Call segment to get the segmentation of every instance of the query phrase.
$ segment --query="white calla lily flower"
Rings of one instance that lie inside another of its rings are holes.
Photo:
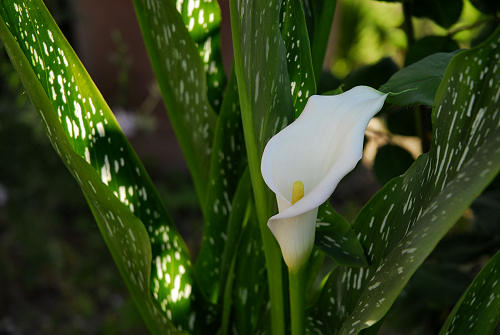
[[[265,182],[276,195],[279,213],[269,218],[268,225],[279,244],[286,264],[292,270],[298,270],[308,259],[313,247],[315,234],[315,223],[319,206],[329,198],[342,178],[354,168],[362,156],[364,133],[369,121],[382,107],[387,95],[366,86],[358,86],[342,94],[331,96],[311,96],[302,114],[292,123],[270,139],[265,148],[261,164],[261,171]]]

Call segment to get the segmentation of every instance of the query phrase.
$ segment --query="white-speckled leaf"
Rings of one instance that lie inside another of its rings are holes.
[[[0,36],[33,102],[39,111],[46,126],[51,143],[82,188],[106,242],[142,315],[153,333],[169,333],[174,328],[168,319],[172,319],[178,324],[187,327],[192,297],[191,292],[191,274],[189,256],[183,241],[177,232],[144,168],[119,127],[111,111],[53,20],[41,0],[1,0],[0,5]]]
[[[337,264],[347,266],[368,266],[363,248],[349,222],[334,210],[328,201],[318,208],[318,214],[316,222],[316,226],[315,245],[329,256],[333,258]]]
[[[205,221],[201,248],[195,266],[195,272],[200,288],[210,302],[215,303],[220,295],[221,284],[224,280],[221,269],[224,265],[222,261],[224,251],[230,242],[228,232],[228,221],[236,204],[232,204],[238,182],[245,168],[246,162],[237,85],[234,73],[230,79],[224,97],[215,132],[212,157],[209,176],[207,198],[205,204]]]
[[[316,84],[312,62],[308,32],[302,7],[301,0],[283,0],[282,8],[281,31],[287,52],[286,55],[288,66],[288,70],[291,87],[291,93],[294,107],[295,119],[299,116],[306,104],[309,97],[316,93]]]
[[[354,268],[337,269],[330,277],[324,288],[320,301],[310,318],[309,328],[317,333],[332,334],[354,334],[380,320],[388,310],[412,275],[440,240],[459,218],[463,212],[497,174],[500,169],[500,28],[491,38],[479,47],[460,53],[453,58],[438,89],[432,116],[433,124],[433,141],[429,153],[422,155],[403,176],[393,179],[369,201],[352,224],[367,253],[370,267],[358,269]]]
[[[279,27],[279,19],[281,0],[231,0],[231,14],[235,60],[235,69],[238,80],[239,92],[242,116],[244,124],[246,119],[253,120],[253,131],[258,152],[262,151],[269,138],[287,125],[293,120],[293,110],[290,93],[290,83],[287,70],[286,51]]]
[[[134,0],[135,10],[153,69],[158,81],[171,123],[179,142],[195,185],[196,190],[201,203],[206,199],[207,184],[213,138],[216,121],[216,115],[212,109],[207,97],[207,88],[205,74],[197,47],[184,24],[181,16],[177,11],[174,1],[146,0]]]
[[[222,95],[225,87],[226,81],[221,54],[221,41],[220,34],[221,14],[219,6],[216,0],[176,0],[176,8],[181,15],[186,26],[191,36],[196,43],[198,47],[206,76],[208,98],[214,110],[218,111],[221,105]]]
[[[323,67],[324,59],[328,43],[335,12],[337,0],[302,0],[302,2],[308,30],[311,49],[312,60],[316,82],[318,83]]]
[[[486,335],[493,334],[497,326],[500,319],[500,250],[480,272],[458,302],[448,317],[439,335],[459,335],[463,334],[482,335]]]

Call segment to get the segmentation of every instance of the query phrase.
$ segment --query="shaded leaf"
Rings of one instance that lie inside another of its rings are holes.
[[[352,229],[350,223],[342,216],[334,211],[330,204],[327,202],[319,207],[316,228],[315,245],[332,258],[340,265],[351,266],[364,266],[368,265],[366,259],[363,248],[357,238],[355,233]]]
[[[318,84],[323,67],[323,64],[331,30],[331,26],[333,22],[337,1],[335,0],[302,0],[303,8],[304,10],[311,48],[312,61],[314,70],[314,76]]]
[[[419,158],[403,176],[393,179],[369,201],[355,220],[352,228],[360,234],[359,239],[367,251],[370,267],[358,269],[354,268],[338,269],[330,276],[317,309],[316,320],[310,327],[320,329],[327,333],[335,333],[337,325],[342,325],[338,330],[338,334],[352,334],[372,325],[383,317],[414,272],[422,263],[438,242],[460,217],[463,212],[500,170],[500,115],[496,103],[500,96],[500,70],[498,66],[500,34],[498,29],[494,36],[480,47],[463,52],[454,57],[447,69],[446,74],[436,94],[436,105],[433,111],[433,141],[430,151]]]
[[[245,151],[243,141],[241,119],[236,79],[233,73],[227,88],[215,131],[214,141],[207,189],[208,189],[204,212],[205,216],[202,245],[196,262],[195,269],[197,280],[206,297],[212,302],[216,302],[220,292],[221,261],[227,240],[227,225],[234,205],[231,204],[237,185],[246,163]]]
[[[79,184],[97,221],[100,230],[142,316],[153,333],[170,333],[174,331],[170,318],[180,327],[188,328],[192,285],[189,254],[144,168],[122,132],[112,113],[75,54],[41,1],[25,0],[21,1],[2,1],[0,7],[0,35],[30,97],[42,116],[51,143]]]
[[[291,92],[294,109],[295,119],[299,116],[306,104],[309,97],[316,93],[316,86],[311,55],[309,39],[302,7],[301,0],[283,0],[283,4],[282,8],[283,14],[281,24],[281,31],[287,52],[286,56],[288,65],[288,71],[291,87]]]
[[[398,105],[423,104],[433,106],[435,93],[443,77],[448,64],[455,53],[436,53],[396,72],[385,84],[380,87],[379,91],[395,93],[395,95],[388,95],[387,102]]]
[[[497,253],[477,276],[451,312],[439,334],[442,335],[465,334],[480,334],[482,335],[493,334],[500,319],[500,252]]]

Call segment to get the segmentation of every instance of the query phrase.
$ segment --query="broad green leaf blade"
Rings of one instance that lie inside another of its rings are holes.
[[[470,334],[478,334],[485,335],[493,333],[500,319],[500,250],[488,263],[477,276],[451,312],[439,334],[441,335]]]
[[[191,303],[191,275],[188,251],[176,230],[143,166],[121,131],[111,111],[53,20],[41,0],[12,1],[0,1],[0,36],[32,100],[44,120],[51,143],[82,188],[110,250],[149,328],[155,333],[165,333],[174,327],[167,319],[173,320],[180,325],[186,325]],[[157,295],[160,290],[164,295],[153,300],[152,295]],[[173,280],[169,281],[162,275],[168,273]]]
[[[353,334],[372,325],[383,317],[409,279],[439,241],[460,217],[463,212],[497,174],[500,169],[500,111],[497,106],[500,95],[500,69],[498,63],[500,56],[500,29],[491,38],[479,47],[460,53],[452,59],[437,93],[432,116],[434,129],[432,146],[429,153],[422,155],[403,176],[392,180],[364,207],[353,224],[365,249],[371,265],[367,268],[358,269],[352,268],[340,269],[331,275],[323,293],[312,328],[324,325],[334,327],[328,333]],[[340,330],[334,325],[341,325]]]
[[[271,326],[274,334],[283,334],[285,330],[283,300],[283,290],[281,270],[282,260],[281,253],[277,244],[266,224],[268,219],[271,215],[271,209],[276,208],[275,199],[265,185],[260,172],[260,165],[261,157],[265,144],[269,138],[293,120],[293,109],[290,93],[290,84],[287,71],[286,52],[279,28],[279,20],[281,0],[258,0],[252,1],[230,0],[231,22],[235,60],[234,67],[237,79],[244,136],[257,216],[265,254],[269,293],[271,304]]]
[[[233,39],[235,55],[235,67],[238,83],[243,122],[248,118],[253,121],[253,133],[260,158],[260,154],[269,138],[293,120],[292,106],[290,94],[290,83],[288,75],[286,57],[286,49],[279,30],[279,18],[281,1],[252,1],[232,0],[231,14],[233,31]]]
[[[357,238],[355,233],[352,229],[350,223],[342,216],[334,211],[330,204],[327,202],[319,207],[316,228],[315,245],[336,261],[339,265],[352,266],[364,266],[368,265],[366,259],[363,248]]]
[[[210,165],[213,137],[216,120],[216,116],[209,103],[207,96],[206,81],[202,63],[196,46],[189,34],[180,15],[177,11],[173,1],[145,0],[134,0],[135,10],[150,59],[162,93],[169,117],[192,176],[199,200],[203,203],[206,198],[208,171],[206,167]]]
[[[311,43],[311,52],[315,78],[317,83],[319,82],[329,38],[330,34],[331,26],[333,22],[337,1],[338,0],[302,0],[304,10],[309,34],[309,39]]]
[[[436,91],[445,73],[447,66],[455,53],[436,53],[404,68],[394,74],[385,84],[380,87],[379,91],[390,93],[395,93],[395,95],[388,95],[387,102],[398,105],[423,104],[433,106]]]
[[[221,262],[227,239],[228,220],[234,207],[231,203],[239,180],[246,164],[241,118],[236,77],[232,75],[225,94],[215,133],[208,185],[207,198],[205,204],[205,221],[202,244],[195,266],[195,272],[197,276],[197,281],[208,300],[215,303],[219,295],[222,262]]]
[[[299,116],[306,104],[309,97],[316,93],[316,84],[311,55],[309,39],[304,14],[302,7],[301,0],[283,0],[282,11],[283,11],[281,25],[282,36],[287,50],[288,71],[291,85],[291,93],[294,107],[295,119]]]
[[[203,65],[206,76],[208,98],[214,110],[218,111],[221,105],[223,92],[226,81],[221,55],[220,30],[221,18],[221,14],[219,6],[216,0],[206,0],[202,1],[188,0],[176,0],[176,8],[181,15],[190,35],[197,45]]]

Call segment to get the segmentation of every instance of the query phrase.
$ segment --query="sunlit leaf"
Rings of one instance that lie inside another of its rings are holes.
[[[191,37],[196,43],[198,47],[206,76],[208,93],[208,98],[213,108],[218,111],[221,105],[222,96],[226,81],[221,55],[221,43],[220,34],[221,14],[219,6],[216,0],[205,0],[201,1],[191,0],[176,0],[176,8],[181,15]]]
[[[177,11],[173,1],[146,0],[134,0],[135,10],[150,59],[161,90],[170,120],[192,176],[199,200],[203,203],[206,198],[207,184],[212,146],[216,120],[216,115],[213,111],[207,98],[206,79],[202,63],[197,48],[184,24],[181,16]]]
[[[301,2],[300,0],[283,0],[282,11],[281,31],[287,52],[286,56],[291,87],[291,93],[294,107],[295,117],[299,116],[305,106],[309,97],[316,93],[316,81],[315,81],[308,34]]]
[[[468,334],[480,334],[482,335],[493,334],[497,325],[500,320],[500,250],[488,263],[477,276],[451,312],[439,334],[441,335]]]
[[[500,111],[497,106],[500,95],[500,70],[498,61],[500,57],[500,29],[493,36],[479,47],[460,53],[453,58],[437,91],[433,113],[433,141],[430,151],[419,158],[403,176],[393,179],[369,201],[357,217],[353,225],[367,253],[371,267],[361,269],[351,268],[338,269],[329,277],[316,311],[315,320],[310,325],[310,329],[319,329],[326,333],[353,334],[374,324],[383,317],[414,272],[422,263],[439,241],[460,217],[467,207],[498,173],[500,169]]]
[[[119,127],[111,111],[41,1],[32,0],[4,1],[0,4],[0,35],[32,101],[40,112],[53,146],[80,185],[96,219],[103,236],[146,323],[153,333],[167,333],[173,329],[170,318],[180,327],[187,328],[190,310],[192,283],[189,256],[183,241],[177,232],[144,168]]]

